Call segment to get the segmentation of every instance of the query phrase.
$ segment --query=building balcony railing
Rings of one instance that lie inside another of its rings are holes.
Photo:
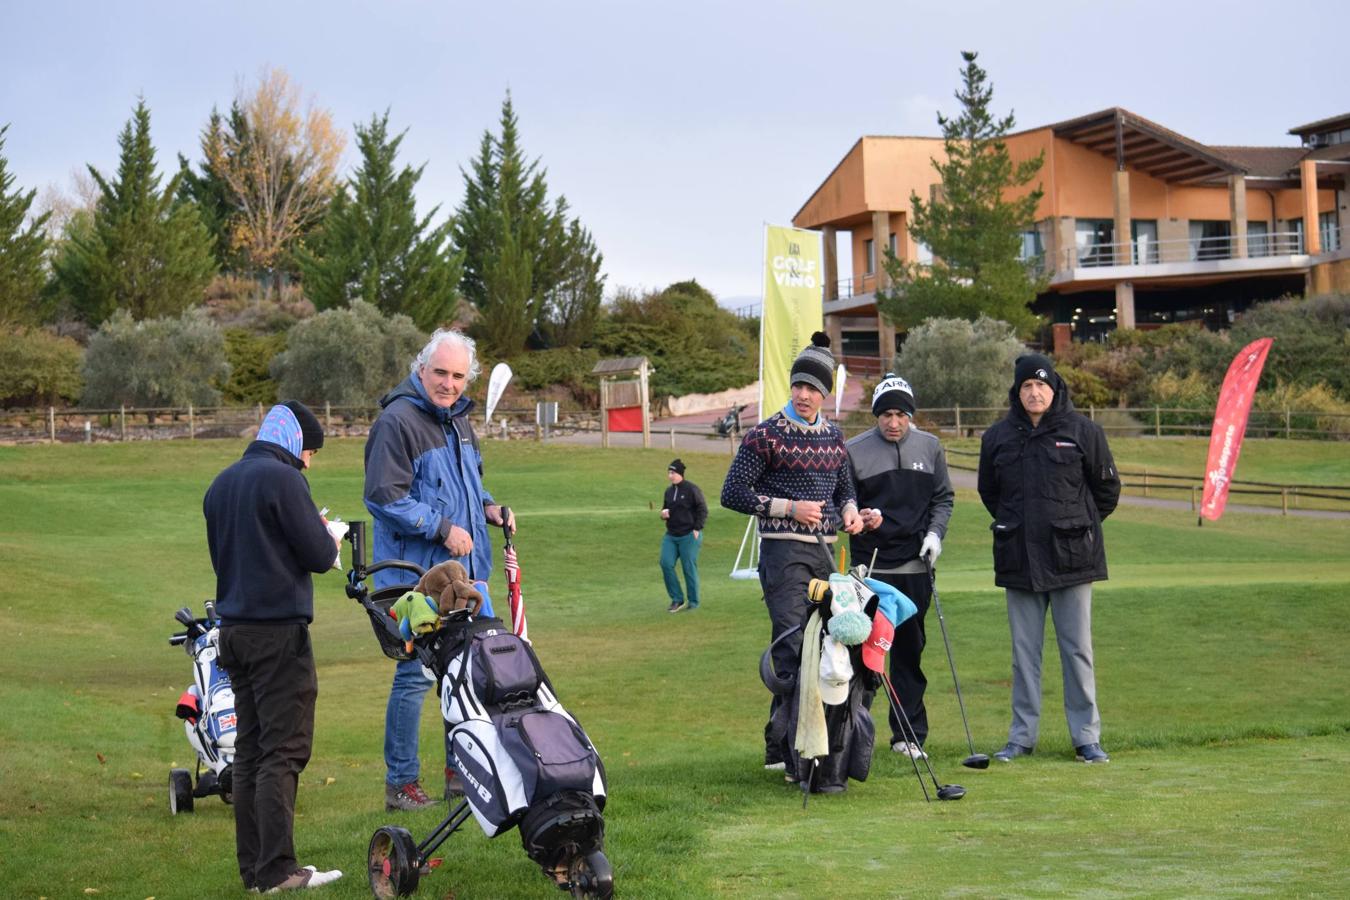
[[[1247,234],[1245,257],[1240,254],[1239,239],[1235,236],[1197,237],[1163,241],[1141,240],[1128,243],[1098,243],[1063,249],[1059,254],[1057,271],[1125,265],[1142,266],[1227,260],[1244,258],[1253,259],[1300,255],[1305,253],[1303,233],[1295,231],[1288,232]],[[1340,244],[1338,228],[1324,229],[1322,230],[1323,252],[1337,250]]]

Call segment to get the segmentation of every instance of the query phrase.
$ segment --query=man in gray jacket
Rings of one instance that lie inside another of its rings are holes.
[[[927,682],[920,663],[926,641],[924,619],[931,600],[932,585],[928,569],[936,563],[953,509],[954,493],[948,474],[944,451],[936,437],[911,425],[916,408],[912,387],[902,378],[888,372],[874,390],[872,409],[878,425],[846,443],[864,530],[851,538],[850,551],[853,562],[872,565],[871,575],[899,589],[913,601],[919,612],[897,627],[890,653],[890,676],[914,733],[908,736],[895,709],[889,713],[892,751],[923,759],[928,727],[924,697]]]

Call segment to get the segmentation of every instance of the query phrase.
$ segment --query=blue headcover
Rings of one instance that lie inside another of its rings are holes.
[[[898,626],[917,613],[917,607],[910,598],[893,586],[877,579],[865,577],[864,582],[878,595],[878,610],[890,621],[893,626]]]

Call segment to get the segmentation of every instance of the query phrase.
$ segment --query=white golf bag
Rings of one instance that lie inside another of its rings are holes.
[[[547,869],[563,857],[602,849],[606,782],[600,756],[579,724],[560,704],[530,645],[493,617],[449,626],[438,642],[436,673],[449,755],[464,782],[465,796],[480,827],[491,838],[519,824],[523,844],[530,857]]]

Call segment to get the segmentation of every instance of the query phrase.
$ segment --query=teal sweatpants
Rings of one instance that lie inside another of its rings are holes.
[[[697,563],[702,537],[696,537],[691,533],[681,537],[675,537],[667,533],[663,538],[660,563],[667,593],[672,603],[683,603],[685,598],[675,569],[677,558],[681,565],[687,590],[689,608],[697,608],[699,604],[699,581]]]

